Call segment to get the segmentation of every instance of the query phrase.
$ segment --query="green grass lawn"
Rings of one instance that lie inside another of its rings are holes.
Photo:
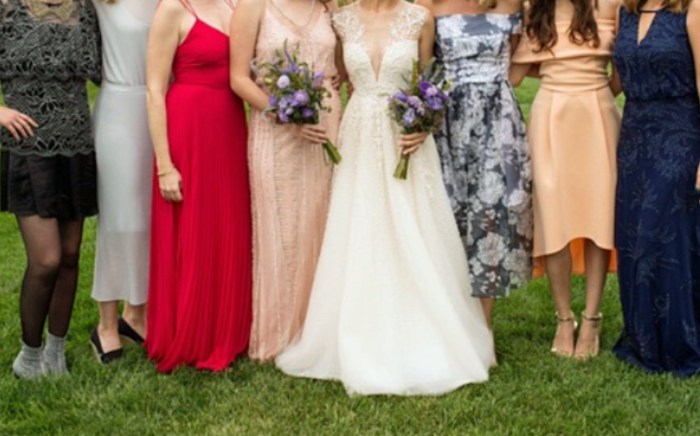
[[[545,281],[537,280],[496,305],[495,328],[500,366],[492,371],[491,382],[469,386],[439,398],[407,398],[385,397],[349,398],[338,383],[288,378],[273,367],[241,360],[226,374],[212,374],[183,369],[169,376],[158,375],[141,350],[129,347],[126,360],[105,368],[96,363],[87,340],[97,320],[97,310],[90,298],[95,238],[95,220],[88,221],[83,248],[79,294],[71,330],[68,354],[72,375],[64,379],[26,382],[14,380],[9,370],[19,345],[18,303],[19,285],[25,261],[22,245],[12,216],[0,215],[0,399],[0,434],[411,434],[461,434],[526,435],[565,434],[587,435],[616,434],[699,434],[700,428],[700,379],[681,380],[668,376],[648,376],[617,361],[610,352],[622,324],[615,277],[609,279],[603,306],[605,317],[602,344],[604,351],[594,362],[578,363],[550,356],[548,349],[555,327],[554,310]],[[533,82],[528,82],[517,91],[526,113],[536,88]],[[574,308],[577,313],[583,308],[583,281],[575,280]]]

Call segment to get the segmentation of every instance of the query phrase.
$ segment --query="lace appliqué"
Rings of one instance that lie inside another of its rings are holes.
[[[350,43],[359,42],[364,32],[364,27],[355,10],[358,4],[354,4],[345,7],[333,15],[332,22],[333,27],[340,37],[343,42]]]
[[[85,81],[89,79],[97,83],[101,82],[101,42],[97,17],[93,4],[88,0],[75,0],[77,21],[66,24],[58,23],[51,17],[44,20],[36,19],[20,0],[0,0],[0,79],[7,105],[27,114],[36,120],[39,125],[33,137],[16,142],[5,129],[0,130],[0,139],[3,149],[22,155],[37,155],[44,156],[86,154],[94,150],[90,115]]]
[[[392,22],[390,26],[390,30],[393,41],[412,40],[418,40],[427,17],[427,12],[424,8],[411,6],[398,12],[397,16]]]

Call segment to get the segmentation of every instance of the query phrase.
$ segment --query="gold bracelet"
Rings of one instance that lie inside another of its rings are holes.
[[[158,172],[157,175],[159,177],[163,177],[169,174],[175,170],[175,166],[173,165],[170,166],[170,167],[163,171]]]

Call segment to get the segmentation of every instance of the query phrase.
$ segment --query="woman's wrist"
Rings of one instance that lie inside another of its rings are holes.
[[[163,160],[156,159],[156,173],[158,177],[162,177],[170,173],[176,169],[172,161],[169,157],[164,157]]]

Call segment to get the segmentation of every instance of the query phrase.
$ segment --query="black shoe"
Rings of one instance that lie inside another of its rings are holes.
[[[118,331],[119,335],[133,342],[138,345],[142,345],[144,342],[144,338],[129,325],[123,318],[119,318],[118,323]]]
[[[108,364],[118,360],[123,357],[123,349],[121,348],[105,353],[102,347],[101,341],[99,337],[98,330],[94,328],[90,341],[94,352],[96,357],[101,364]]]

